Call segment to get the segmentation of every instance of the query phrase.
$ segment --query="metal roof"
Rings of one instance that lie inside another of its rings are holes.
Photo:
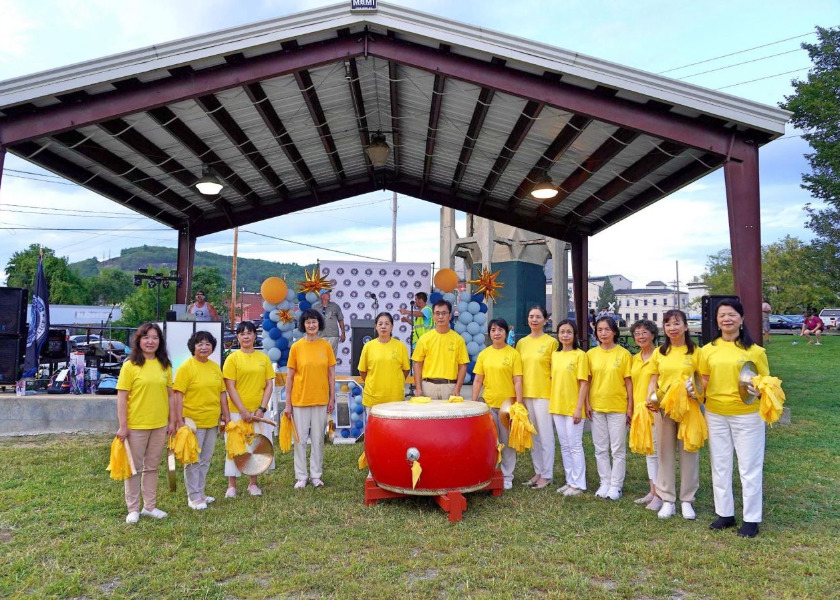
[[[384,188],[562,239],[593,234],[670,193],[783,134],[789,112],[532,41],[381,3],[376,13],[355,13],[342,4],[171,42],[0,83],[0,144],[12,153],[172,227],[201,235]],[[193,186],[204,163],[212,166],[227,184],[220,196],[202,196]],[[392,150],[386,167],[374,169],[364,152],[374,131],[383,131]],[[546,172],[561,189],[556,199],[539,203],[528,195],[536,178]]]

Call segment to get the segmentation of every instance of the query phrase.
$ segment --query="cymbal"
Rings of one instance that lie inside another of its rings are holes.
[[[270,440],[266,437],[260,434],[256,434],[251,444],[248,445],[249,450],[242,454],[234,457],[233,461],[239,471],[245,475],[252,476],[256,476],[261,474],[268,470],[274,457],[274,449]]]

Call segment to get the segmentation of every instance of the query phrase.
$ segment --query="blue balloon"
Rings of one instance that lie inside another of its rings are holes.
[[[480,351],[481,349],[477,343],[471,341],[467,345],[467,350],[470,357],[477,355]]]
[[[348,386],[351,390],[358,386],[358,385],[354,380],[353,382],[352,380],[348,382]]]
[[[479,344],[479,346],[484,347],[486,338],[484,333],[479,333],[472,336],[472,341],[473,341]]]
[[[357,387],[352,388],[352,392],[353,396],[362,396],[362,390],[360,387],[356,386]]]
[[[294,303],[294,302],[298,296],[298,295],[291,286],[289,286],[287,292],[286,301],[291,302],[289,303]]]
[[[469,374],[466,374],[464,382],[469,385],[472,381],[472,375],[468,373]]]
[[[268,330],[268,336],[275,341],[282,338],[282,333],[279,329],[275,328],[271,328],[273,329]]]
[[[461,313],[458,318],[459,321],[465,325],[467,325],[473,321],[473,315],[469,312],[464,312],[466,313]]]
[[[298,305],[301,312],[304,311],[308,310],[312,307],[311,303],[305,300],[301,300]]]
[[[268,331],[276,328],[276,324],[275,322],[270,320],[271,319],[267,319],[263,321],[262,326],[264,331]]]
[[[475,366],[476,362],[473,360],[474,361],[470,361],[467,365],[467,370],[469,373],[473,373],[474,371]]]
[[[448,301],[452,304],[456,304],[456,296],[454,293],[450,292],[448,293],[444,293],[442,297],[442,299]]]
[[[481,293],[477,293],[472,296],[471,299],[472,301],[480,303],[484,301],[484,294],[482,291]]]
[[[263,338],[263,351],[266,352],[270,349],[275,347],[276,345],[275,341],[271,338],[271,337],[267,336]]]
[[[307,292],[305,296],[306,301],[311,302],[309,303],[314,303],[318,301],[319,295],[314,292]]]
[[[468,302],[458,302],[456,306],[458,314],[459,313],[469,312],[468,311]]]
[[[480,312],[473,316],[473,321],[483,328],[487,321],[487,317],[486,313]]]
[[[360,437],[359,436],[361,432],[360,429],[356,427],[352,427],[348,435],[354,438]]]
[[[466,331],[463,332],[459,334],[461,335],[461,336],[467,344],[472,341],[472,335]]]
[[[290,352],[290,348],[286,348],[281,350],[281,354],[284,359],[288,358]]]
[[[288,332],[294,329],[295,325],[293,321],[290,321],[286,323],[279,323],[278,321],[278,329],[283,332]]]
[[[471,293],[467,291],[463,291],[460,295],[460,300],[463,302],[468,302],[470,301],[472,297]]]
[[[471,323],[467,324],[467,333],[473,336],[481,332],[482,329],[480,324],[474,319]]]
[[[433,292],[429,297],[429,304],[432,305],[439,301],[443,299],[443,295],[439,292]]]
[[[345,429],[341,429],[341,437],[344,438],[349,438],[351,433],[348,429],[344,428]]]
[[[263,315],[263,319],[266,320],[270,318],[271,311],[265,311]]]
[[[356,406],[355,410],[357,414],[363,414],[364,412],[364,406],[360,404]]]
[[[488,307],[486,303],[481,302],[480,305],[480,312],[483,313],[487,313],[488,311]]]
[[[474,314],[480,313],[480,305],[478,302],[472,301],[468,304],[468,310],[471,314],[476,315]]]
[[[461,334],[465,333],[467,329],[467,325],[464,324],[458,321],[456,321],[454,325],[454,329],[457,333]]]
[[[288,339],[281,335],[279,338],[276,338],[275,346],[282,351],[289,348],[289,344]]]
[[[306,294],[302,292],[301,292],[297,294],[297,299],[300,303],[300,301],[305,301],[306,299]]]
[[[273,362],[277,362],[281,357],[281,353],[279,349],[275,348],[272,348],[268,350],[268,356],[271,360]]]

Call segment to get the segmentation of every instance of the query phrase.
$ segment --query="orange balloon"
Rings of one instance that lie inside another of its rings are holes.
[[[283,302],[286,298],[288,290],[286,282],[282,279],[278,277],[269,277],[261,284],[261,294],[263,299],[268,302],[273,304]]]
[[[454,270],[450,269],[441,269],[435,274],[434,283],[436,287],[445,293],[452,292],[457,287],[458,277]]]

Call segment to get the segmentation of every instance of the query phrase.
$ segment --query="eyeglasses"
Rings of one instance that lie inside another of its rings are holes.
[[[648,331],[643,329],[640,329],[633,332],[633,336],[636,337],[643,335],[652,335],[652,333]]]
[[[433,312],[434,316],[447,316],[451,313],[447,312]]]

